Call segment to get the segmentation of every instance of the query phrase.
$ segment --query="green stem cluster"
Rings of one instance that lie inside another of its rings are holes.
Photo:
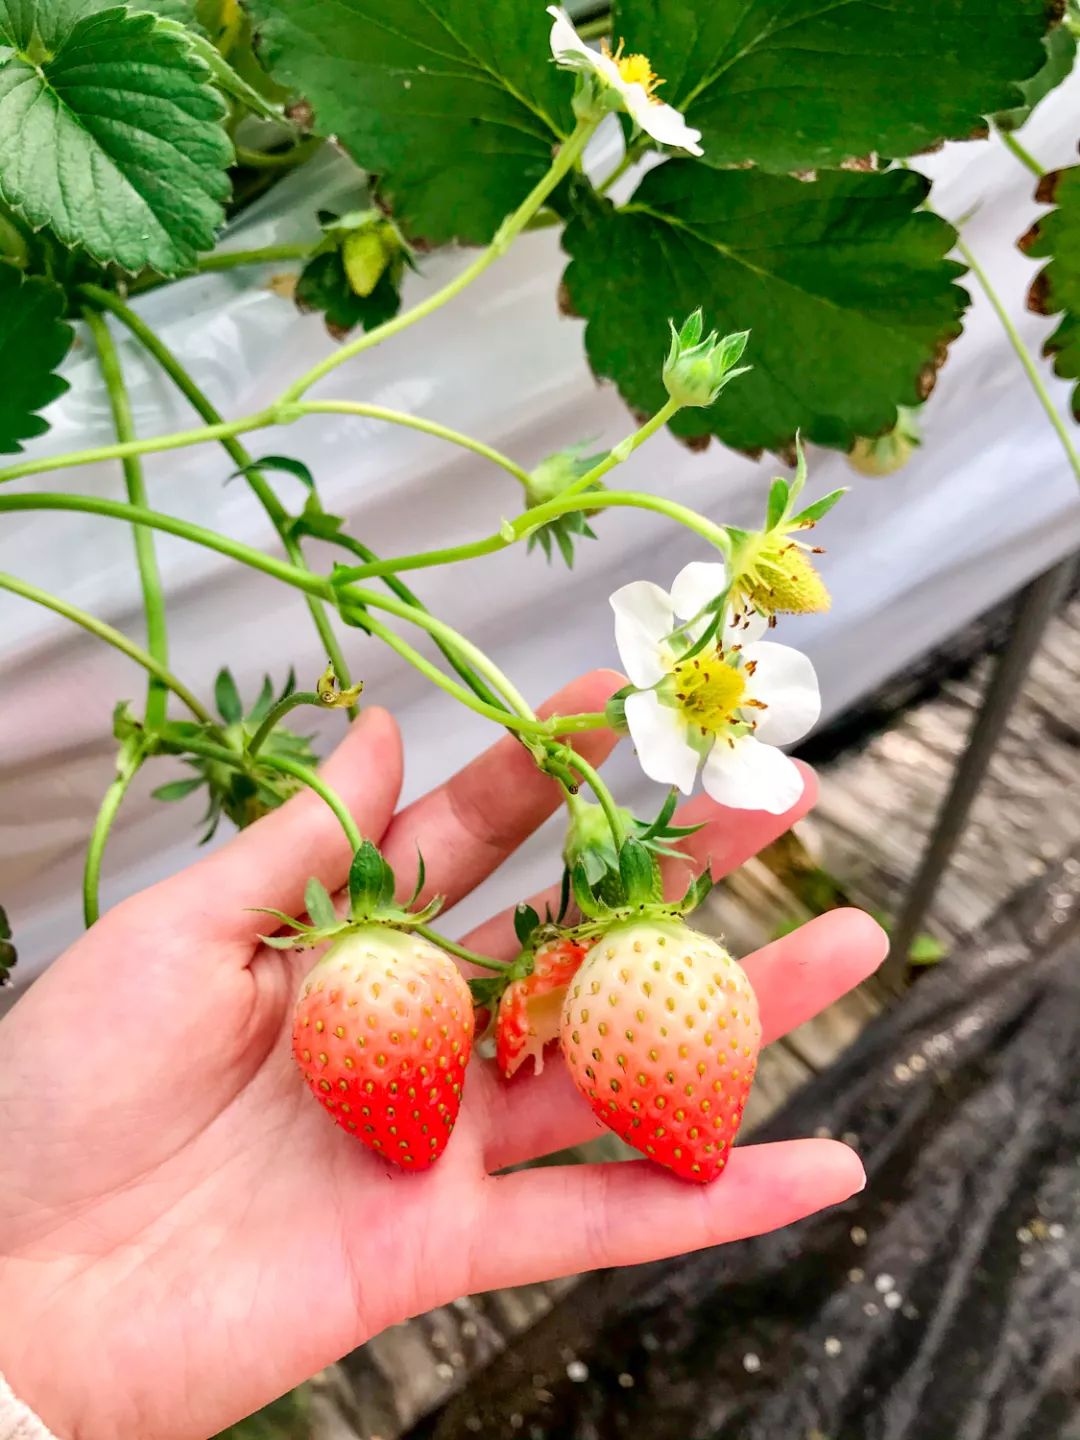
[[[598,711],[541,720],[503,671],[478,647],[429,611],[396,573],[473,558],[507,548],[561,515],[624,506],[651,510],[686,526],[726,554],[731,550],[726,531],[674,501],[643,493],[599,489],[601,479],[667,423],[678,407],[673,400],[554,499],[529,508],[491,535],[465,545],[384,559],[333,523],[310,530],[362,562],[326,578],[308,568],[301,545],[302,527],[281,501],[239,437],[310,415],[343,414],[408,427],[468,451],[503,470],[528,491],[530,472],[488,444],[438,422],[365,402],[343,399],[306,400],[307,391],[348,361],[410,327],[455,298],[501,256],[518,235],[540,223],[544,202],[579,163],[596,125],[582,121],[562,143],[548,171],[482,252],[447,284],[417,305],[342,347],[308,370],[269,408],[227,422],[166,344],[119,295],[94,284],[80,285],[76,293],[98,350],[116,427],[116,443],[38,460],[25,460],[0,470],[0,484],[51,470],[119,459],[125,472],[126,502],[90,495],[41,493],[0,495],[0,511],[65,510],[115,518],[133,526],[147,625],[146,650],[107,624],[27,582],[0,574],[0,586],[61,614],[142,665],[149,678],[145,723],[121,749],[116,778],[106,792],[90,839],[83,894],[87,923],[96,919],[102,858],[109,830],[142,760],[158,751],[191,753],[250,773],[254,763],[290,776],[316,792],[335,813],[353,850],[362,842],[356,825],[340,797],[310,767],[263,748],[276,726],[295,706],[323,703],[317,692],[296,692],[275,704],[247,742],[220,728],[206,708],[168,668],[165,612],[153,544],[154,530],[184,538],[288,584],[303,594],[330,662],[344,689],[350,686],[349,671],[329,613],[379,639],[458,702],[518,735],[542,769],[556,777],[572,807],[581,783],[588,784],[606,814],[617,846],[626,839],[621,812],[596,769],[559,737],[602,727],[606,717]],[[190,522],[149,508],[141,457],[216,442],[245,477],[278,533],[284,559]],[[106,315],[120,322],[195,409],[204,426],[156,437],[136,437],[124,381]],[[203,259],[203,271],[306,258],[310,245],[285,244],[256,250],[226,251]],[[458,678],[452,678],[380,617],[418,628],[433,641]],[[202,727],[201,733],[169,726],[165,705],[171,691]],[[439,936],[437,942],[475,964],[495,965]],[[377,578],[387,586],[386,593],[358,583]]]

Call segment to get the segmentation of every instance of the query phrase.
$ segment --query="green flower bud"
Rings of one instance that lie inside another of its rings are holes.
[[[737,366],[748,341],[749,331],[737,332],[721,338],[715,330],[703,337],[704,321],[700,307],[689,316],[679,330],[670,320],[671,342],[663,370],[664,383],[670,397],[685,407],[705,407],[711,405],[730,381],[750,368]]]

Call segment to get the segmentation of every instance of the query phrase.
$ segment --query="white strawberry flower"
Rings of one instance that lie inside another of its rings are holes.
[[[701,156],[700,131],[688,126],[680,112],[659,100],[654,92],[662,82],[654,73],[647,58],[641,54],[624,55],[622,41],[614,54],[604,44],[600,51],[594,50],[580,37],[565,10],[552,4],[547,11],[554,18],[550,34],[551,51],[557,64],[594,83],[603,108],[622,110],[629,114],[635,125],[659,143],[684,150],[695,156]]]
[[[650,778],[691,793],[700,766],[706,793],[724,806],[782,814],[798,800],[804,785],[797,765],[777,747],[797,741],[813,727],[820,713],[820,694],[813,666],[802,652],[761,638],[768,622],[754,611],[729,613],[716,637],[696,655],[685,658],[710,621],[702,612],[726,590],[726,572],[723,563],[694,562],[680,572],[669,591],[642,580],[622,587],[611,596],[618,652],[634,690],[625,700],[625,717],[643,769]]]

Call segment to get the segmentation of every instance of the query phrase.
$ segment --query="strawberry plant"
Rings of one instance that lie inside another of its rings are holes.
[[[821,704],[812,664],[773,631],[830,606],[815,541],[841,491],[808,499],[804,441],[847,451],[857,474],[895,470],[919,441],[916,416],[965,321],[968,277],[987,289],[1080,479],[1080,459],[1001,303],[955,225],[938,213],[918,156],[945,140],[976,143],[994,127],[1022,164],[1041,169],[1015,133],[1072,67],[1079,21],[1073,4],[900,0],[829,7],[758,0],[619,0],[584,39],[564,12],[534,0],[479,6],[459,0],[252,0],[245,11],[214,1],[0,0],[0,452],[0,513],[70,511],[129,529],[144,602],[145,644],[22,575],[0,574],[0,588],[58,613],[143,667],[146,697],[115,708],[116,768],[87,845],[83,910],[94,925],[108,835],[135,776],[166,759],[183,768],[154,792],[167,803],[204,790],[207,841],[223,819],[243,828],[308,787],[335,813],[355,857],[343,909],[313,880],[303,918],[274,913],[267,946],[321,950],[296,997],[293,1054],[304,1082],[345,1134],[406,1170],[423,1170],[442,1155],[463,1098],[478,1009],[488,1018],[482,1043],[506,1078],[525,1085],[557,1041],[571,1076],[599,1118],[644,1154],[691,1182],[717,1178],[733,1144],[762,1042],[755,997],[736,960],[688,922],[709,881],[665,901],[660,877],[692,830],[675,806],[699,784],[723,807],[786,814],[803,792],[802,774],[784,750],[815,725]],[[351,673],[359,631],[457,703],[513,736],[567,807],[562,894],[545,915],[518,907],[519,955],[508,965],[466,950],[434,928],[439,902],[423,898],[423,867],[411,902],[323,774],[293,711],[305,706],[356,713],[363,683]],[[445,423],[363,398],[368,353],[450,305],[463,314],[469,287],[530,230],[557,228],[567,261],[561,291],[594,372],[617,386],[634,419],[610,449],[578,433],[528,465]],[[625,684],[603,711],[541,717],[495,659],[426,605],[405,575],[521,547],[522,563],[590,561],[611,507],[636,507],[684,530],[699,554],[665,588],[632,579],[610,597]],[[321,501],[317,477],[294,455],[249,450],[244,437],[319,415],[415,429],[502,471],[512,496],[486,533],[453,545],[421,535],[414,553],[381,556]],[[156,547],[162,533],[208,548],[291,588],[310,613],[329,667],[305,689],[268,680],[253,703],[222,668],[210,703],[174,670]],[[150,325],[142,297],[187,275],[270,263],[295,267],[273,289],[330,331],[321,358],[255,413],[226,417]],[[664,426],[691,444],[777,451],[792,470],[763,493],[754,529],[619,482],[619,467]],[[158,452],[220,446],[222,479],[245,484],[275,532],[267,549],[149,505],[147,472]],[[306,239],[257,249],[215,248],[224,221],[332,143],[351,161],[356,195],[303,218]],[[1040,179],[1049,213],[1023,244],[1045,263],[1030,303],[1061,318],[1050,346],[1058,374],[1080,379],[1077,172]],[[63,363],[77,340],[96,355],[116,443],[48,456],[37,446],[68,386]],[[118,336],[123,334],[187,400],[200,423],[175,434],[137,434]],[[629,735],[643,771],[664,788],[652,814],[631,814],[572,741],[604,726]],[[18,482],[107,461],[119,462],[125,498]],[[474,247],[447,283],[414,302],[409,287],[434,246]],[[0,979],[16,959],[6,918],[0,911]],[[598,175],[605,130],[621,155]]]

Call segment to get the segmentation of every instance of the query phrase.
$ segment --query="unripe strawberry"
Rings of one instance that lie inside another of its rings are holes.
[[[704,1184],[721,1173],[729,1156],[755,1072],[762,1037],[757,1002],[745,972],[717,941],[689,928],[679,920],[629,920],[614,924],[597,940],[568,991],[561,1027],[562,1050],[576,1084],[602,1121],[635,1149],[686,1179]]]
[[[375,1152],[409,1170],[424,1170],[442,1154],[457,1116],[473,1033],[473,1009],[468,987],[452,958],[419,936],[376,924],[355,927],[333,944],[307,975],[295,1007],[293,1053],[309,1087],[334,1120]]]

